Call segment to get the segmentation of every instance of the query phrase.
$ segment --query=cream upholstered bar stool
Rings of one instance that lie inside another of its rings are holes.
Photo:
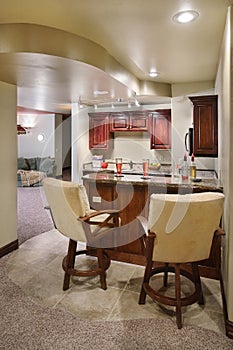
[[[69,238],[68,252],[63,261],[62,266],[65,272],[63,290],[68,290],[71,276],[78,276],[83,277],[100,275],[101,289],[107,289],[106,278],[106,271],[110,265],[110,260],[104,248],[105,247],[114,246],[114,240],[119,228],[119,211],[115,210],[107,210],[95,211],[90,209],[89,203],[85,188],[83,185],[72,182],[64,181],[52,178],[46,178],[42,181],[45,193],[54,223],[56,229],[62,234]],[[82,254],[97,256],[98,264],[96,268],[88,270],[75,269],[75,258]],[[77,250],[77,242],[86,242],[87,249]]]
[[[198,193],[181,195],[171,194],[152,194],[150,200],[148,222],[142,217],[138,217],[141,224],[144,229],[145,248],[147,262],[139,300],[139,304],[145,304],[147,294],[156,302],[167,305],[175,306],[176,314],[176,320],[178,328],[182,328],[182,320],[181,307],[195,303],[204,304],[202,289],[198,266],[199,261],[209,258],[212,243],[214,235],[221,235],[225,233],[219,227],[224,205],[224,196],[222,193],[208,192],[203,193]],[[175,274],[175,291],[172,296],[166,295],[157,285],[155,279],[152,286],[152,276],[160,273],[164,274],[163,283],[163,287],[167,287],[169,271]],[[181,274],[192,281],[194,286],[194,291],[191,291],[189,295],[182,296],[181,292]],[[191,265],[191,272],[184,268],[180,264],[187,264]]]

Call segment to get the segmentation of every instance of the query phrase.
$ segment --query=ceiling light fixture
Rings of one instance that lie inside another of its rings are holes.
[[[151,70],[149,73],[149,76],[152,77],[156,77],[160,74],[155,70]]]
[[[182,24],[189,23],[197,19],[199,15],[200,14],[196,11],[192,10],[188,10],[186,11],[181,11],[177,13],[173,16],[173,21],[177,23]]]
[[[104,90],[95,90],[94,93],[96,95],[104,95],[108,94],[108,91]]]
[[[17,126],[17,133],[18,135],[22,135],[26,134],[26,128],[22,126],[19,124]]]

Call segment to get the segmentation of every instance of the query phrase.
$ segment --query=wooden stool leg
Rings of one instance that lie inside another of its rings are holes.
[[[175,281],[176,299],[176,320],[178,329],[181,329],[182,327],[181,307],[181,293],[180,276],[180,264],[175,264]]]
[[[105,290],[107,289],[106,278],[106,273],[104,263],[104,252],[102,248],[98,248],[97,251],[98,262],[99,266],[102,271],[100,273],[100,280],[101,288]]]
[[[204,299],[203,294],[201,281],[199,272],[198,265],[196,263],[192,263],[192,271],[194,278],[194,280],[195,288],[199,296],[200,296],[198,301],[199,305],[204,305]]]
[[[144,286],[145,284],[149,284],[149,279],[150,281],[151,274],[153,267],[153,261],[151,260],[149,261],[148,261],[146,266],[144,275],[143,282],[141,288],[141,290],[139,300],[139,304],[145,304],[146,296],[146,294]]]
[[[147,264],[145,270],[143,282],[141,288],[141,290],[138,304],[145,304],[146,297],[146,293],[144,288],[144,284],[148,284],[151,276],[151,272],[153,267],[152,252],[153,254],[153,245],[155,236],[154,235],[152,236],[147,237],[146,248],[146,252]]]
[[[165,263],[165,269],[164,273],[163,282],[164,287],[167,287],[168,277],[168,263]]]
[[[68,274],[68,269],[73,268],[74,268],[75,261],[75,257],[77,245],[77,242],[70,239],[69,241],[68,252],[66,258],[66,266],[64,280],[63,285],[63,289],[64,291],[68,289],[69,289],[70,277],[71,277],[69,273]]]

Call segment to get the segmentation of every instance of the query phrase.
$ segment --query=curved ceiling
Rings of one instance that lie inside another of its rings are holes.
[[[18,104],[25,107],[63,113],[69,113],[70,103],[81,97],[92,103],[104,100],[102,96],[94,96],[94,90],[108,90],[108,94],[104,99],[113,100],[122,96],[125,100],[136,93],[138,97],[147,102],[159,96],[171,96],[171,84],[214,81],[216,73],[228,6],[233,2],[229,0],[171,0],[167,1],[161,0],[148,1],[142,0],[78,0],[43,0],[39,2],[24,0],[10,0],[1,4],[0,23],[0,80],[18,85]],[[175,13],[185,9],[194,9],[200,13],[196,22],[180,25],[173,22],[172,17]],[[149,78],[148,73],[151,68],[157,69],[160,73],[157,78]],[[12,35],[16,28],[21,28],[17,35]],[[37,30],[40,34],[34,35]]]

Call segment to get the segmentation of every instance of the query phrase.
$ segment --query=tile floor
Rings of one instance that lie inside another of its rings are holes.
[[[48,306],[60,308],[77,315],[81,319],[112,320],[146,318],[171,318],[175,321],[174,309],[165,310],[147,296],[146,305],[138,305],[138,300],[144,269],[140,266],[116,262],[112,262],[107,274],[107,281],[108,289],[105,291],[100,288],[99,277],[89,278],[73,278],[70,285],[70,289],[64,292],[62,288],[64,273],[61,266],[61,263],[67,249],[68,240],[54,229],[33,238],[23,243],[18,250],[13,253],[10,257],[7,264],[7,272],[9,277],[37,302]],[[220,333],[225,334],[221,294],[219,281],[202,278],[202,282],[205,301],[205,306],[200,306],[196,303],[190,306],[182,308],[183,316],[183,322],[187,325],[197,325]],[[94,263],[94,258],[81,257],[81,266],[89,265]],[[154,282],[159,283],[162,277],[158,276]],[[189,289],[189,285],[184,281],[184,287]]]

